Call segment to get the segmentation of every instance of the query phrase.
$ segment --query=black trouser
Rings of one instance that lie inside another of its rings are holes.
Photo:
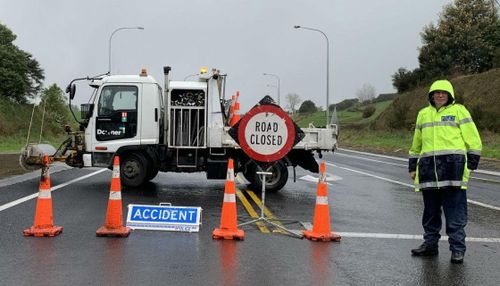
[[[424,244],[430,248],[437,248],[440,237],[440,232],[442,224],[441,215],[441,207],[443,208],[446,220],[446,232],[449,237],[450,250],[464,253],[466,249],[465,240],[466,235],[464,229],[467,223],[467,199],[466,190],[463,190],[458,187],[447,187],[439,189],[431,188],[423,189],[424,211],[422,219],[422,223],[424,230]]]

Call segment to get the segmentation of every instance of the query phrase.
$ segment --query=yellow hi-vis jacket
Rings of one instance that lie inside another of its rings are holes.
[[[409,152],[409,172],[416,171],[415,186],[416,191],[427,188],[439,188],[453,186],[467,189],[470,170],[476,170],[479,162],[482,145],[478,131],[468,111],[463,105],[455,103],[453,87],[448,80],[438,80],[432,84],[429,93],[429,100],[431,104],[418,112],[412,146]],[[448,103],[437,110],[434,105],[433,92],[438,90],[448,92]]]

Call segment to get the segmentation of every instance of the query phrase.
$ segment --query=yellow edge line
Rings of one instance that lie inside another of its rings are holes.
[[[250,216],[255,219],[259,217],[258,215],[244,195],[239,189],[236,189],[236,193],[239,199]],[[264,223],[260,221],[261,222],[256,222],[256,224],[260,231],[264,233],[270,233],[269,229],[266,227]],[[242,182],[242,181],[238,176],[237,178],[240,183]]]
[[[280,221],[276,220],[275,221],[275,217],[272,213],[268,208],[264,206],[264,213],[267,218],[272,219],[273,222],[280,226],[283,226]],[[260,208],[262,208],[262,203],[258,196],[252,191],[251,190],[247,190],[247,192],[249,195],[258,206]],[[272,231],[274,232],[282,232],[281,229],[277,228]]]
[[[258,197],[254,192],[250,190],[246,190],[247,194],[249,194],[249,195],[258,206],[260,209],[262,205],[262,204],[261,200]],[[284,226],[278,221],[274,220],[275,219],[274,215],[271,212],[267,207],[264,207],[264,212],[265,216],[271,219],[273,219],[274,224],[275,222],[277,225]],[[244,182],[240,177],[241,176],[237,176],[237,180],[241,183],[245,183]],[[278,228],[276,228],[272,231],[275,232],[282,232],[282,230]],[[253,212],[253,207],[252,210]]]

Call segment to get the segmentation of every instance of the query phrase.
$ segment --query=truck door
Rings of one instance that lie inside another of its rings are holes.
[[[107,152],[114,152],[121,146],[134,144],[134,141],[140,142],[138,128],[138,102],[139,86],[133,85],[109,85],[102,88],[97,106],[97,110],[94,146],[93,151],[98,151],[94,148],[97,146],[105,146],[105,149],[101,148],[101,150],[107,150]]]

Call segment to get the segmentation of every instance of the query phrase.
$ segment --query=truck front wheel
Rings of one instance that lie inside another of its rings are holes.
[[[121,162],[120,170],[121,172],[121,181],[124,186],[135,187],[142,185],[146,181],[147,171],[147,161],[143,154],[137,153],[130,153],[123,157],[125,158]]]
[[[280,160],[273,165],[269,171],[273,174],[270,176],[266,176],[266,192],[276,192],[282,189],[286,185],[288,178],[288,170],[286,164]],[[252,162],[248,165],[246,170],[244,173],[245,178],[251,183],[252,187],[256,191],[261,191],[262,187],[262,179],[261,175],[255,174],[259,169],[256,164]]]

